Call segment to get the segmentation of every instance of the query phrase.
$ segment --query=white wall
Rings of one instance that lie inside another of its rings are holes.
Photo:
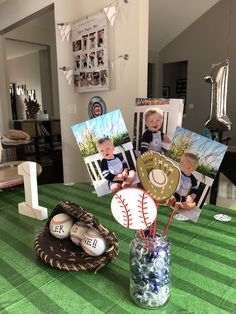
[[[39,104],[42,104],[41,81],[40,74],[39,53],[37,52],[28,55],[7,61],[8,73],[10,83],[16,83],[16,85],[26,85],[27,90],[31,89],[35,89],[36,93],[36,98]],[[26,118],[24,100],[25,96],[16,96],[17,107],[17,115],[20,120]]]
[[[133,117],[135,97],[145,97],[147,88],[147,61],[148,39],[148,7],[149,1],[135,0],[137,1],[130,1],[126,4],[122,3],[122,7],[117,21],[113,27],[109,27],[109,59],[112,60],[125,53],[128,53],[130,57],[128,61],[120,59],[113,63],[110,76],[111,84],[111,91],[102,92],[75,94],[73,86],[69,86],[61,70],[58,74],[60,114],[62,130],[64,178],[65,182],[74,181],[85,181],[89,180],[86,168],[80,156],[79,150],[69,126],[88,119],[87,109],[89,101],[93,96],[98,95],[102,97],[106,103],[108,112],[120,107],[129,132],[132,138],[133,130]],[[66,1],[56,0],[54,4],[56,22],[66,22],[75,20],[96,12],[106,6],[107,1],[103,0],[74,0]],[[20,0],[22,1],[11,0],[18,4],[18,11],[10,5],[7,10],[9,16],[11,14],[11,22],[22,19],[21,17],[33,12],[49,3],[51,1],[40,1]],[[57,33],[57,52],[58,68],[65,65],[71,67],[73,66],[71,43],[62,42]],[[4,19],[7,26],[9,22],[0,11],[0,29],[4,27]],[[76,113],[71,113],[71,105],[75,105]],[[24,7],[28,5],[29,6],[25,12]]]

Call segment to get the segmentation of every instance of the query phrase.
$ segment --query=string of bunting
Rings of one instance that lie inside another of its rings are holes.
[[[119,11],[124,6],[120,4],[119,0],[118,0],[111,2],[108,6],[104,7],[101,11],[104,11],[111,26],[113,26],[118,17]],[[62,41],[66,40],[69,41],[71,36],[72,26],[73,23],[75,23],[75,21],[71,22],[65,23],[61,22],[57,23],[59,33],[62,39]],[[126,5],[128,2],[128,0],[123,0],[123,1]],[[85,16],[87,17],[81,18],[84,19],[88,19],[89,16]],[[78,20],[76,21],[77,23],[78,21]]]
[[[74,70],[68,67],[64,66],[59,68],[61,70],[62,70],[65,76],[67,81],[68,81],[69,85],[71,85],[73,80],[73,78]]]

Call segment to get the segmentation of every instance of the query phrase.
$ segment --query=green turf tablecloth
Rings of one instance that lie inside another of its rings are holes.
[[[236,313],[236,212],[211,205],[205,206],[197,224],[173,220],[169,229],[168,236],[172,241],[172,290],[169,302],[159,310],[146,310],[138,307],[132,302],[129,292],[129,246],[133,233],[118,224],[111,215],[110,207],[111,195],[99,198],[92,191],[92,186],[88,184],[76,184],[72,186],[66,186],[62,184],[39,186],[39,205],[46,207],[51,211],[60,200],[70,200],[82,206],[96,216],[103,225],[114,231],[120,242],[120,252],[119,257],[96,274],[87,272],[65,272],[51,268],[36,256],[33,246],[35,236],[43,227],[46,221],[40,221],[18,214],[17,204],[24,201],[24,190],[20,187],[0,193],[0,313],[59,313],[113,313],[196,313]],[[171,211],[166,207],[159,207],[159,222],[164,225]],[[213,217],[217,213],[225,213],[232,217],[231,221],[227,223],[215,221]]]

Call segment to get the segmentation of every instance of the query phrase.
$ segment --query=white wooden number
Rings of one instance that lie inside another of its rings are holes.
[[[25,200],[25,202],[19,203],[18,206],[19,213],[36,219],[42,220],[47,219],[48,215],[47,208],[38,205],[38,198],[37,179],[36,168],[36,164],[37,163],[28,161],[29,162],[24,162],[18,165],[18,174],[22,175],[24,180]]]

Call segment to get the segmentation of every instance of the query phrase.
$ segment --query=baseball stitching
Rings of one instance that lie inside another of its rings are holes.
[[[63,220],[56,220],[56,217],[55,216],[54,216],[51,221],[51,223],[56,224],[62,224],[66,222],[72,221],[72,218],[70,217],[65,217],[65,219]],[[53,218],[55,217],[55,219]]]
[[[138,203],[141,204],[137,206],[140,208],[139,213],[142,214],[138,217],[140,218],[142,223],[143,223],[148,227],[151,223],[147,221],[151,218],[148,215],[147,208],[149,208],[145,205],[147,205],[147,201],[144,200],[147,199],[147,196],[145,192],[141,193],[143,194],[139,194],[140,199],[138,199]]]
[[[115,198],[118,199],[118,204],[120,204],[120,208],[122,209],[123,217],[123,223],[125,227],[129,228],[132,224],[133,223],[132,220],[133,220],[132,215],[130,212],[130,209],[128,209],[128,204],[129,203],[125,204],[125,199],[122,199],[121,196],[120,196],[116,194]]]

